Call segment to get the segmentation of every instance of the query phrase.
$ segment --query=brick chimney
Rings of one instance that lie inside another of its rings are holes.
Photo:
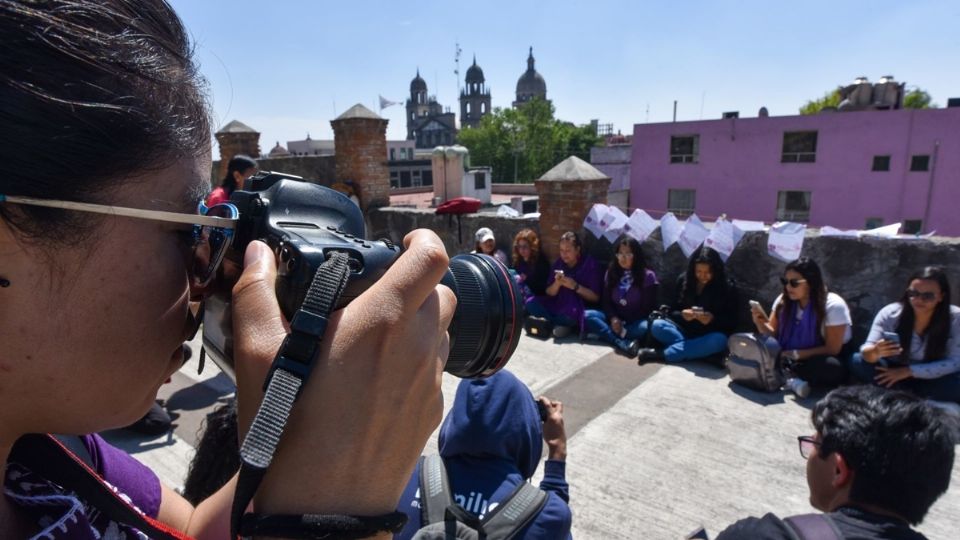
[[[539,179],[534,182],[539,196],[540,222],[540,238],[541,252],[546,254],[548,260],[553,260],[559,256],[558,243],[561,235],[568,231],[580,232],[585,218],[594,203],[606,203],[611,178],[578,157],[571,156],[547,172]]]
[[[219,173],[214,183],[218,183],[225,176],[230,159],[239,154],[245,154],[257,160],[260,156],[259,138],[261,133],[234,119],[215,134],[220,150]]]
[[[336,159],[336,177],[339,182],[351,182],[360,202],[362,210],[389,205],[389,172],[386,162],[387,151],[386,140],[386,128],[389,121],[380,117],[362,105],[358,103],[330,123],[334,132],[334,140]]]

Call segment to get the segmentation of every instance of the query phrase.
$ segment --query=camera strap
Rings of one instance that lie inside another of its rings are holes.
[[[395,524],[384,525],[383,520],[350,516],[305,515],[291,516],[262,516],[244,513],[270,465],[294,404],[307,381],[313,368],[320,343],[324,336],[330,314],[335,307],[347,283],[350,270],[346,253],[330,252],[327,259],[316,272],[302,305],[290,322],[290,332],[281,346],[265,379],[263,400],[240,449],[241,465],[231,513],[231,536],[274,535],[279,532],[282,536],[299,538],[332,537],[330,528],[339,529],[340,537],[352,531],[367,536],[385,527],[396,528]],[[383,517],[397,517],[392,514]]]

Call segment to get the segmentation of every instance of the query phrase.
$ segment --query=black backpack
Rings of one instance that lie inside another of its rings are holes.
[[[542,490],[524,481],[514,491],[493,510],[489,512],[481,519],[454,502],[445,466],[440,455],[431,455],[421,458],[419,475],[421,527],[412,538],[416,540],[504,540],[512,538],[535,518],[547,503],[547,494]]]

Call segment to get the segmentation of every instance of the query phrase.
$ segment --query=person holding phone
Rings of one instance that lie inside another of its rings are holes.
[[[647,267],[639,242],[632,237],[623,236],[615,243],[615,256],[606,272],[601,301],[602,310],[588,309],[585,314],[585,324],[588,332],[595,334],[601,339],[613,345],[621,353],[631,358],[636,356],[640,347],[638,339],[646,335],[648,326],[647,318],[656,305],[659,284],[655,273]]]
[[[906,390],[937,401],[960,402],[960,308],[950,304],[950,285],[943,267],[929,266],[912,275],[904,292],[899,300],[882,308],[877,314],[865,343],[851,361],[851,370],[856,379],[862,382]]]
[[[603,275],[599,264],[591,256],[582,254],[582,245],[579,237],[574,231],[568,231],[562,235],[559,241],[559,257],[552,267],[548,279],[545,295],[530,300],[526,305],[528,315],[548,320],[554,325],[553,334],[554,338],[564,338],[575,330],[582,334],[584,327],[584,315],[588,305],[598,303],[602,285]]]
[[[751,307],[752,319],[759,333],[775,337],[795,376],[813,386],[832,387],[839,385],[846,379],[847,369],[840,357],[842,349],[852,336],[852,322],[848,306],[842,297],[827,290],[820,268],[812,258],[802,257],[787,264],[780,280],[783,286],[783,291],[774,302],[769,317],[759,307]]]
[[[709,357],[725,351],[728,336],[736,327],[736,288],[727,277],[723,261],[717,252],[710,247],[702,246],[690,256],[686,272],[678,278],[678,294],[669,317],[654,320],[650,327],[653,338],[665,347],[662,351],[653,348],[641,349],[638,362],[662,360],[676,362]]]

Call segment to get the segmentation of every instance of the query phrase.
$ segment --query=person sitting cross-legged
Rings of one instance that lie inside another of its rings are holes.
[[[534,297],[526,303],[526,309],[529,316],[546,319],[554,325],[553,334],[556,338],[566,337],[575,330],[581,334],[584,329],[584,314],[587,306],[598,302],[603,278],[600,266],[591,256],[582,254],[581,242],[576,232],[570,231],[563,234],[559,241],[559,257],[552,267],[552,271],[548,278],[545,296]]]

